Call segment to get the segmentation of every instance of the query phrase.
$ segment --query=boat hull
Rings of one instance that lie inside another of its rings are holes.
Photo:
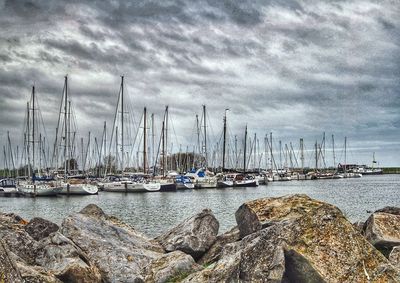
[[[193,183],[176,183],[176,186],[177,190],[183,190],[190,189],[194,189],[194,187],[195,187]]]
[[[235,187],[257,187],[259,185],[257,180],[244,180],[242,181],[235,181],[234,186]]]
[[[233,187],[234,186],[234,182],[232,181],[219,181],[218,183],[218,187],[221,188]]]
[[[128,183],[122,182],[116,182],[112,183],[104,183],[104,187],[103,191],[108,192],[117,192],[121,193],[122,192],[127,193],[148,192],[153,192],[160,191],[161,185],[158,183],[136,183],[126,182]]]
[[[63,186],[62,190],[60,194],[67,195],[91,195],[98,194],[98,190],[97,186],[90,184],[63,184]]]
[[[39,185],[30,184],[28,185],[23,185],[18,187],[18,191],[22,196],[31,197],[46,197],[55,196],[59,195],[63,188],[60,184],[60,186],[54,186],[38,184]]]
[[[172,191],[176,191],[177,189],[177,185],[174,183],[163,183],[165,184],[161,184],[161,186],[160,191],[165,192]]]

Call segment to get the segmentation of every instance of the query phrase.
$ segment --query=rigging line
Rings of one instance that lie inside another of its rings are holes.
[[[169,114],[168,116],[170,123],[171,124],[173,133],[175,137],[176,145],[179,145],[180,144],[178,140],[174,125],[172,118],[170,118],[171,115]],[[170,152],[172,153],[172,149],[173,151],[172,147]]]

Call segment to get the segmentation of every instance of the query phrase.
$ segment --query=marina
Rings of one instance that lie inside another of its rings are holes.
[[[220,231],[226,231],[235,225],[234,211],[245,201],[259,198],[280,196],[297,193],[306,194],[313,198],[329,202],[339,207],[350,221],[365,221],[369,212],[385,206],[397,206],[400,202],[400,197],[398,193],[400,180],[400,175],[383,175],[379,176],[367,176],[357,179],[291,181],[287,182],[273,182],[265,186],[216,189],[188,190],[179,190],[175,192],[140,193],[133,194],[100,192],[96,195],[88,196],[62,196],[42,198],[0,198],[0,206],[3,212],[14,212],[27,219],[46,216],[46,218],[59,224],[66,215],[79,210],[91,203],[97,204],[109,214],[114,215],[132,225],[140,231],[150,236],[155,236],[189,216],[207,207],[212,209],[220,223]]]

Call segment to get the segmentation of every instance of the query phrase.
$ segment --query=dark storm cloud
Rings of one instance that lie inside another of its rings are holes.
[[[0,63],[0,125],[2,129],[13,127],[15,139],[20,138],[25,108],[32,83],[36,84],[48,132],[53,132],[61,98],[64,76],[69,73],[71,96],[78,121],[79,132],[86,134],[90,129],[95,135],[100,136],[103,121],[112,122],[119,86],[120,75],[125,74],[128,98],[138,121],[145,105],[160,118],[166,105],[170,105],[171,117],[175,117],[176,132],[181,143],[188,143],[195,113],[201,114],[201,104],[207,105],[214,136],[218,136],[225,107],[230,108],[229,123],[233,134],[241,135],[245,124],[261,135],[272,130],[282,139],[298,139],[301,135],[313,142],[324,131],[353,136],[354,144],[362,147],[362,141],[368,140],[374,146],[385,141],[389,143],[399,139],[400,111],[400,51],[400,7],[393,1],[377,1],[367,0],[345,1],[284,0],[261,1],[23,1],[0,1]]]

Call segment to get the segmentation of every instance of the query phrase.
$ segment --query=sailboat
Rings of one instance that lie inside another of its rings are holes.
[[[119,95],[116,110],[115,120],[117,117],[118,110],[121,114],[121,121],[120,119],[121,126],[120,131],[121,139],[120,143],[121,147],[121,165],[122,175],[112,175],[106,176],[105,180],[100,184],[105,192],[123,192],[127,193],[140,192],[152,192],[159,191],[161,186],[159,183],[153,182],[147,178],[143,176],[139,178],[136,174],[124,174],[125,165],[124,162],[125,151],[124,150],[125,141],[124,136],[124,116],[125,112],[124,105],[124,76],[121,76],[121,82]],[[113,129],[113,133],[115,129],[115,143],[117,149],[118,147],[118,126]],[[110,145],[110,151],[109,156],[111,156],[111,142]],[[118,160],[118,153],[116,149],[117,158]],[[114,120],[114,125],[118,121]]]
[[[203,113],[204,135],[204,168],[200,168],[196,170],[195,168],[194,168],[189,172],[184,175],[188,177],[192,180],[196,189],[209,188],[217,188],[218,184],[217,179],[213,173],[208,170],[207,169],[207,161],[208,163],[207,156],[207,133],[206,128],[207,130],[206,115],[206,107],[207,106],[203,105]]]
[[[362,174],[348,171],[347,164],[347,137],[345,137],[344,148],[344,153],[345,163],[346,164],[342,165],[344,172],[342,175],[343,175],[343,178],[358,178],[362,177]]]
[[[63,125],[64,133],[60,140],[64,140],[64,173],[62,185],[62,189],[60,194],[69,195],[92,195],[98,193],[98,189],[96,185],[90,183],[88,179],[83,175],[76,175],[70,176],[70,161],[72,160],[71,147],[71,102],[68,98],[68,76],[65,76],[64,81],[63,93],[60,108],[60,116],[58,120],[57,130],[56,137],[58,134],[58,129],[60,129],[61,114],[61,109],[64,109]],[[57,137],[56,142],[57,144]]]
[[[35,111],[37,111],[36,106],[37,102],[35,100],[35,86],[32,87],[31,100],[27,104],[27,131],[26,138],[27,136],[26,148],[26,152],[28,159],[28,180],[22,180],[17,183],[17,189],[20,194],[24,196],[36,197],[41,196],[54,196],[58,195],[62,191],[62,187],[60,183],[55,181],[53,177],[49,176],[41,176],[41,172],[39,167],[38,173],[38,177],[36,174],[35,151],[35,144],[37,143],[36,139],[35,132],[38,128],[36,125],[36,115]]]

